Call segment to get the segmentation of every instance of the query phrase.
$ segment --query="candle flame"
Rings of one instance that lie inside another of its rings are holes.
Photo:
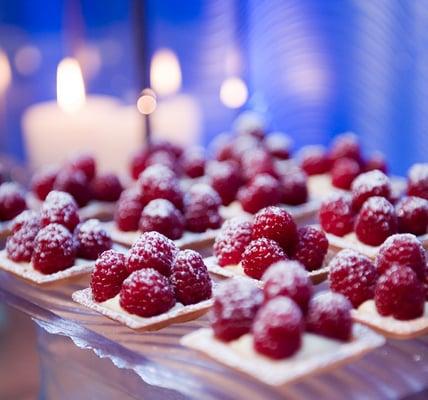
[[[4,93],[8,88],[11,82],[12,77],[10,64],[7,56],[2,49],[1,51],[0,49],[0,95]]]
[[[75,59],[69,58],[64,58],[59,64],[57,70],[57,101],[60,107],[65,111],[71,113],[75,112],[83,106],[85,102],[85,91],[82,73],[79,63]]]
[[[224,80],[220,88],[220,98],[224,105],[230,108],[238,108],[245,104],[248,98],[248,90],[246,85],[244,81],[238,77],[231,77]]]
[[[179,60],[174,52],[168,49],[161,49],[156,51],[151,61],[150,74],[150,80],[151,86],[156,93],[161,96],[167,96],[175,93],[180,89],[182,78]]]

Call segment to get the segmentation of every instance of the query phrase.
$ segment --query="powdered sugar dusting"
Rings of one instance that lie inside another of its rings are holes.
[[[352,183],[351,187],[352,191],[371,191],[377,187],[386,186],[390,188],[390,182],[388,177],[382,172],[378,170],[374,170],[372,171],[366,172],[359,175]]]
[[[428,184],[428,163],[418,163],[413,165],[410,169],[408,173],[408,177],[411,183],[414,184],[425,182]]]

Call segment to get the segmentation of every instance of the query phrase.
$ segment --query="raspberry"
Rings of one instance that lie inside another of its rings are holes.
[[[242,182],[241,175],[237,163],[233,161],[225,161],[221,162],[213,161],[207,165],[207,174],[209,177],[212,187],[221,197],[223,205],[228,205],[235,200],[237,192]]]
[[[376,152],[366,161],[365,166],[365,171],[379,170],[385,174],[387,174],[388,168],[387,163],[383,154],[379,152]]]
[[[91,276],[91,280],[90,284],[94,300],[98,302],[102,302],[114,297],[120,292],[123,281],[128,277],[128,272],[126,268],[126,257],[125,255],[114,250],[107,250],[101,254],[95,263],[95,266]]]
[[[11,182],[6,182],[0,185],[0,221],[6,221],[11,220],[21,213],[26,208],[26,204],[24,192],[22,188],[18,184]]]
[[[329,155],[330,159],[333,161],[344,158],[350,158],[355,160],[360,164],[362,159],[361,155],[361,151],[357,136],[352,133],[345,133],[336,137],[332,145]]]
[[[158,150],[148,155],[146,162],[146,168],[150,166],[156,165],[160,165],[164,166],[177,173],[178,165],[177,161],[174,155],[166,151],[162,150]]]
[[[70,161],[70,165],[73,170],[81,171],[86,177],[86,181],[90,181],[95,177],[96,173],[96,163],[94,157],[88,154],[80,154],[75,157]]]
[[[293,218],[287,211],[278,207],[272,206],[261,210],[255,215],[253,223],[253,238],[255,239],[264,237],[275,241],[284,249],[287,254],[289,254],[294,246],[297,242],[297,228]]]
[[[291,138],[287,134],[280,132],[275,132],[270,134],[265,138],[264,143],[266,148],[271,155],[276,158],[285,160],[290,158],[292,142]]]
[[[243,135],[236,137],[233,143],[228,144],[232,147],[232,157],[236,162],[241,163],[242,157],[246,154],[254,151],[260,146],[260,142],[255,138],[249,135]]]
[[[260,279],[269,266],[279,261],[288,259],[285,253],[278,243],[270,239],[262,237],[251,242],[249,244],[242,255],[241,264],[244,271],[247,275],[256,279]]]
[[[281,197],[281,192],[279,182],[271,176],[266,174],[261,174],[252,179],[247,185],[242,187],[238,190],[237,197],[238,200],[241,204],[244,211],[251,213],[255,213],[263,208],[280,203]]]
[[[286,296],[291,298],[301,309],[303,313],[306,313],[308,304],[313,292],[313,287],[308,275],[303,266],[303,265],[296,261],[279,261],[269,267],[263,275],[262,279],[264,283],[264,297],[266,301],[279,296]]]
[[[361,171],[358,162],[352,159],[348,158],[341,158],[334,162],[331,172],[332,183],[335,187],[346,190],[349,190],[354,179],[359,175]]]
[[[37,270],[44,274],[51,274],[65,269],[74,265],[76,249],[72,234],[63,226],[55,223],[45,226],[40,230],[35,238],[33,253],[31,259],[33,267]]]
[[[134,231],[138,230],[139,221],[143,209],[142,198],[141,194],[137,188],[131,188],[122,192],[117,204],[115,212],[114,217],[115,222],[119,230],[124,231]]]
[[[262,115],[256,112],[252,111],[245,111],[238,115],[238,116],[233,123],[233,128],[235,132],[239,135],[246,136],[254,138],[258,140],[262,140],[264,136],[264,131],[265,123],[264,119]]]
[[[135,271],[127,278],[123,282],[120,292],[120,306],[129,313],[137,315],[146,318],[162,314],[171,309],[175,304],[174,290],[168,279],[153,268],[146,268],[141,270]]]
[[[77,256],[81,258],[92,260],[96,260],[101,253],[112,248],[112,241],[109,234],[104,230],[100,222],[95,219],[90,219],[77,226],[74,235],[77,242]]]
[[[325,291],[317,294],[310,300],[306,321],[306,328],[309,332],[335,339],[343,341],[347,341],[351,339],[352,335],[352,325],[351,312],[352,306],[348,299],[341,294]]]
[[[254,321],[253,329],[254,347],[256,351],[272,359],[283,359],[292,356],[300,349],[304,330],[304,320],[301,311],[297,305],[289,298],[281,296],[273,299],[264,304],[259,311]]]
[[[58,172],[57,168],[50,166],[39,171],[34,174],[31,180],[31,188],[32,192],[36,195],[39,200],[44,201],[49,192],[53,190],[54,183]]]
[[[123,190],[123,187],[119,179],[115,174],[111,173],[106,173],[99,175],[93,179],[90,186],[93,195],[96,200],[110,202],[114,202],[118,200]]]
[[[177,159],[182,155],[183,151],[183,150],[179,145],[166,141],[168,140],[160,139],[152,139],[150,145],[150,152],[153,153],[159,151],[163,151],[168,153],[176,159]]]
[[[156,231],[173,240],[179,239],[183,235],[184,227],[184,218],[180,211],[170,202],[164,199],[157,199],[149,202],[142,211],[139,223],[139,229],[143,232]]]
[[[428,200],[428,163],[420,163],[418,164],[414,164],[410,169],[408,173],[408,181],[407,194],[410,196],[415,196],[423,198]]]
[[[228,342],[237,339],[243,335],[250,332],[253,321],[258,310],[263,302],[263,293],[261,289],[257,287],[247,279],[237,278],[220,283],[215,293],[213,306],[210,315],[211,325],[215,336],[222,341]]]
[[[351,249],[346,249],[339,252],[331,261],[329,265],[329,281],[331,290],[335,292],[340,293],[348,298],[354,307],[357,307],[365,301],[371,299],[374,294],[374,289],[377,278],[377,273],[373,264],[369,258]]]
[[[328,249],[329,243],[324,233],[318,229],[310,226],[306,226],[298,229],[298,239],[291,253],[292,258],[302,263],[307,270],[311,271],[319,269],[323,264]]]
[[[62,191],[71,194],[79,206],[79,207],[83,207],[88,203],[91,198],[91,194],[89,188],[89,182],[87,177],[83,171],[79,169],[66,168],[60,171],[57,176],[54,183],[54,189],[58,191]]]
[[[273,160],[270,154],[263,149],[258,148],[253,150],[254,151],[244,153],[241,159],[241,164],[243,175],[246,180],[249,180],[260,174],[267,174],[275,176]]]
[[[244,219],[240,217],[236,217],[226,221],[223,225],[220,233],[216,236],[213,248],[214,253],[220,266],[224,266],[237,264],[241,261],[241,256],[247,246],[250,242],[252,237],[252,222]]]
[[[206,266],[200,254],[192,250],[179,251],[173,263],[172,272],[170,279],[174,289],[177,300],[184,305],[194,304],[211,298],[212,283]]]
[[[129,272],[131,272],[145,268],[153,268],[168,277],[171,273],[171,265],[178,251],[178,249],[172,241],[160,233],[151,231],[153,232],[144,232],[137,240],[130,249],[127,266]]]
[[[210,144],[210,149],[214,155],[214,159],[220,161],[224,161],[233,159],[233,149],[232,151],[233,139],[229,133],[221,133],[212,140]]]
[[[64,192],[52,191],[48,195],[42,206],[40,217],[42,226],[46,226],[50,224],[55,223],[65,226],[72,233],[79,222],[78,208],[76,202],[70,194]]]
[[[422,235],[426,233],[428,228],[428,200],[419,197],[411,196],[403,197],[395,206],[397,216],[399,233],[411,233],[417,235]]]
[[[6,244],[6,250],[8,258],[16,262],[30,262],[34,247],[34,241],[40,229],[40,220],[35,218],[33,219],[28,219],[24,222],[19,223],[20,228],[17,228],[16,220],[14,221],[13,234],[12,236],[8,237]],[[20,217],[27,211],[25,211],[18,216]]]
[[[306,146],[301,150],[299,155],[300,161],[300,165],[307,175],[314,175],[327,173],[331,167],[330,160],[325,149],[321,146]]]
[[[133,155],[131,159],[130,166],[130,173],[133,179],[138,179],[139,175],[143,172],[146,167],[146,162],[148,155],[147,149],[143,149]]]
[[[360,174],[353,182],[351,186],[353,199],[353,208],[357,211],[359,210],[367,199],[374,196],[379,196],[390,200],[391,194],[391,188],[390,183],[388,178],[385,174],[377,170],[375,170]]]
[[[192,186],[185,196],[184,202],[185,204],[185,210],[184,214],[187,230],[194,232],[204,232],[208,229],[216,229],[220,227],[222,222],[222,219],[219,213],[219,208],[221,204],[221,199],[217,192],[207,184],[200,183]]]
[[[307,176],[303,171],[299,169],[294,169],[284,174],[280,177],[281,185],[281,202],[288,205],[300,205],[308,201]]]
[[[199,147],[192,147],[192,148],[185,150],[182,155],[180,159],[181,165],[185,174],[192,178],[196,178],[204,175],[205,169],[205,157],[203,148]]]
[[[385,239],[397,232],[397,219],[394,208],[389,201],[382,197],[370,197],[363,205],[357,217],[355,225],[355,232],[358,239],[364,243],[373,246],[377,246],[383,243]]]
[[[413,234],[397,234],[388,238],[380,248],[376,258],[376,267],[379,274],[383,274],[393,265],[406,266],[411,268],[417,275],[419,279],[423,281],[426,276],[426,264],[427,262],[424,248],[419,240]]]
[[[352,204],[351,196],[347,194],[335,194],[323,202],[320,207],[319,216],[320,224],[324,231],[341,237],[349,233],[353,230],[354,220],[355,219]]]
[[[37,230],[41,228],[41,223],[39,213],[35,211],[31,210],[25,210],[16,217],[11,223],[10,230],[14,233],[22,229],[22,228],[29,229],[37,229]]]
[[[423,316],[425,301],[425,292],[423,284],[412,269],[408,267],[399,265],[392,265],[378,280],[375,290],[375,303],[378,313],[384,316],[392,316],[397,319],[402,320],[408,320],[417,318]]]

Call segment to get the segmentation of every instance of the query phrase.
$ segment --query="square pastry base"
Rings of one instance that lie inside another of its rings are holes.
[[[349,342],[342,342],[307,333],[304,334],[301,349],[292,357],[282,360],[273,360],[258,353],[253,349],[253,342],[252,335],[248,334],[234,341],[227,343],[217,340],[214,336],[212,329],[208,328],[200,329],[185,336],[181,340],[181,344],[202,352],[219,362],[245,373],[269,385],[281,386],[309,375],[330,369],[344,363],[348,363],[362,356],[366,353],[384,344],[385,339],[362,325],[354,324],[353,333],[353,339]]]
[[[386,337],[396,339],[409,339],[414,338],[428,334],[428,303],[426,302],[423,316],[412,320],[398,320],[392,317],[383,317],[377,312],[375,304],[373,300],[368,300],[361,305],[358,309],[352,311],[353,320],[369,326]]]
[[[72,297],[74,301],[88,308],[104,315],[111,319],[121,323],[134,330],[157,330],[174,323],[184,322],[195,319],[206,313],[213,303],[212,299],[206,300],[196,304],[184,306],[178,303],[169,311],[160,315],[147,318],[140,317],[136,315],[130,314],[121,308],[119,304],[119,297],[118,295],[113,298],[101,303],[96,302],[93,298],[91,289],[87,288],[73,293]]]

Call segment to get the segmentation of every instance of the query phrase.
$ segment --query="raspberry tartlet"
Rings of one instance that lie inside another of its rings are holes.
[[[10,224],[13,219],[23,211],[27,208],[26,200],[24,191],[22,187],[16,183],[12,182],[0,182],[0,237],[7,236],[10,232]]]
[[[89,288],[73,293],[73,300],[133,329],[150,330],[158,329],[175,322],[182,322],[194,319],[203,314],[212,306],[212,282],[205,264],[200,254],[190,249],[180,251],[171,240],[155,231],[142,234],[126,255],[121,254],[113,250],[105,251],[96,261]]]
[[[351,306],[348,300],[340,294],[329,292],[321,292],[313,296],[311,290],[307,290],[309,282],[304,280],[304,268],[293,263],[293,267],[287,270],[288,276],[284,276],[284,270],[274,265],[267,271],[270,281],[283,284],[282,289],[271,291],[275,284],[262,290],[251,281],[245,278],[235,278],[220,284],[214,298],[214,303],[210,315],[211,327],[200,329],[181,338],[181,344],[200,351],[220,362],[247,374],[269,385],[280,386],[305,376],[314,374],[326,368],[330,368],[351,361],[384,344],[384,338],[360,324],[353,324],[351,316]],[[296,300],[304,301],[304,310]]]

